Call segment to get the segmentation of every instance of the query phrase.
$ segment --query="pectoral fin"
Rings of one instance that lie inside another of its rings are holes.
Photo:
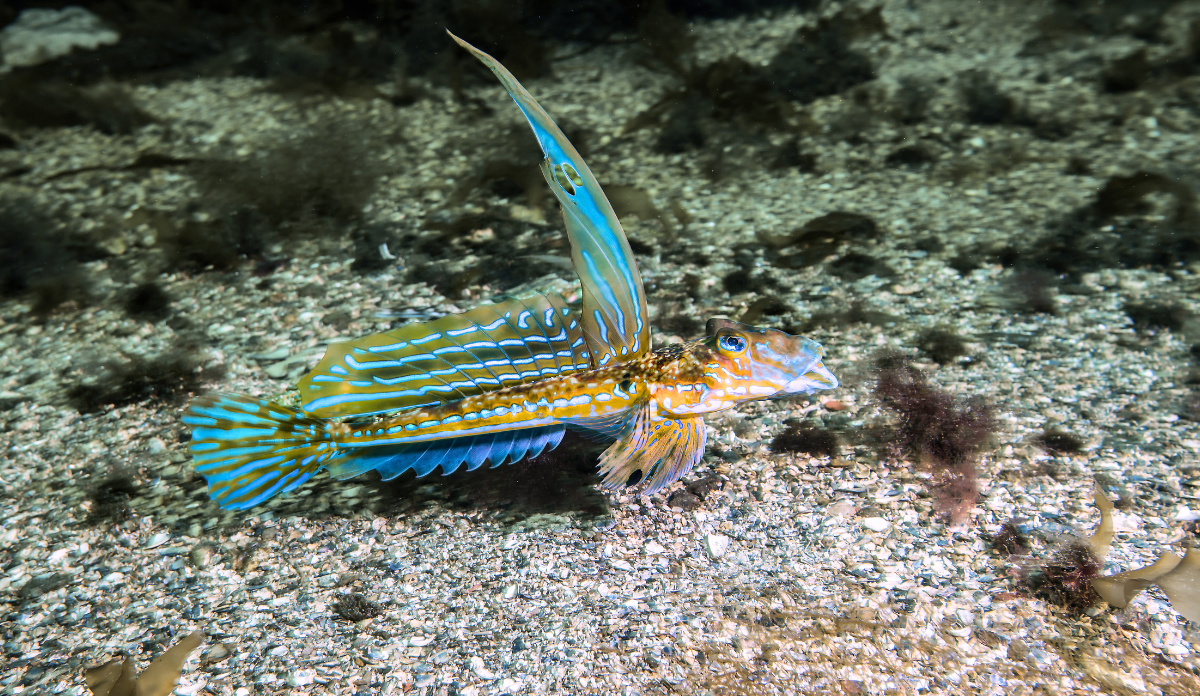
[[[631,480],[644,486],[641,494],[648,495],[658,491],[685,476],[703,456],[706,439],[703,418],[673,419],[660,416],[651,404],[646,404],[637,414],[618,438],[601,456],[600,467],[604,488],[611,490],[627,485]]]

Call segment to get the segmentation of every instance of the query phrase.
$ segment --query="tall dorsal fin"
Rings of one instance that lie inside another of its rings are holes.
[[[491,56],[450,34],[455,41],[487,66],[498,78],[527,119],[545,155],[541,167],[544,177],[561,205],[572,250],[572,259],[583,289],[583,307],[581,319],[585,335],[597,366],[636,359],[650,350],[650,331],[645,293],[633,254],[617,216],[595,177],[574,147],[548,114],[507,69]]]

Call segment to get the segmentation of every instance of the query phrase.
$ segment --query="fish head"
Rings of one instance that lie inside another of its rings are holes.
[[[837,388],[839,381],[823,363],[824,349],[819,343],[803,336],[795,336],[774,328],[760,328],[725,319],[710,319],[707,325],[704,343],[711,351],[712,357],[706,375],[711,382],[710,389],[724,391],[726,400],[741,401],[812,393],[816,391]]]

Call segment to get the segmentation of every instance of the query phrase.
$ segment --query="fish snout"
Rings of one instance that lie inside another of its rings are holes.
[[[802,358],[793,362],[795,376],[785,385],[784,392],[793,394],[810,393],[819,390],[833,389],[839,386],[839,380],[823,363],[824,347],[810,339],[795,337],[798,341],[793,355]]]
[[[789,392],[797,393],[801,392],[806,393],[818,390],[832,389],[839,386],[839,379],[824,365],[822,360],[818,359],[814,364],[810,365],[805,374],[789,383],[786,389]]]
[[[796,336],[774,329],[759,330],[768,340],[754,343],[754,373],[761,381],[768,382],[778,389],[776,396],[811,393],[820,390],[832,389],[839,386],[839,380],[823,363],[824,348],[817,342],[802,336]]]

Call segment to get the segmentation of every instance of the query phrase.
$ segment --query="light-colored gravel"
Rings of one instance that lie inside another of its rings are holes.
[[[1101,62],[1137,45],[1129,36],[1085,40],[1041,57],[1018,55],[1045,9],[1034,3],[884,2],[887,33],[855,44],[879,65],[873,95],[915,76],[935,86],[929,117],[913,126],[878,118],[854,145],[827,134],[863,106],[832,96],[806,109],[818,128],[799,143],[818,157],[818,174],[761,166],[785,136],[728,140],[726,177],[709,179],[714,153],[658,154],[655,127],[623,135],[624,122],[656,102],[674,80],[636,63],[633,44],[606,46],[554,62],[555,77],[526,84],[551,113],[588,135],[589,163],[603,182],[639,187],[664,211],[681,205],[691,218],[674,242],[657,220],[629,219],[629,234],[656,249],[639,260],[658,321],[740,315],[757,297],[772,294],[792,309],[778,324],[859,303],[892,319],[814,329],[843,385],[836,413],[814,400],[756,404],[711,421],[710,452],[688,480],[648,499],[600,495],[587,475],[543,468],[483,472],[404,483],[318,481],[244,514],[219,511],[189,467],[178,407],[149,401],[82,415],[65,400],[64,388],[120,354],[152,356],[198,343],[205,363],[227,371],[208,388],[275,395],[317,359],[327,342],[386,328],[397,310],[429,316],[471,308],[497,289],[474,286],[456,300],[408,280],[404,249],[394,269],[366,276],[352,270],[349,241],[290,241],[272,251],[292,261],[265,279],[244,272],[168,273],[157,278],[185,322],[150,323],[126,317],[116,299],[160,268],[153,227],[136,211],[180,212],[200,194],[185,169],[107,170],[55,177],[69,169],[124,166],[145,150],[181,157],[244,157],[332,119],[390,134],[376,152],[387,175],[370,201],[367,219],[415,232],[493,152],[508,152],[507,129],[521,117],[497,85],[468,90],[492,115],[439,89],[404,109],[377,101],[290,100],[244,78],[134,87],[136,102],[163,122],[128,137],[108,137],[84,128],[29,133],[20,150],[0,152],[0,169],[28,165],[30,173],[0,181],[0,193],[25,193],[94,232],[115,255],[87,265],[94,300],[34,322],[22,300],[0,302],[0,584],[3,693],[83,694],[82,670],[125,651],[147,661],[190,630],[205,629],[210,639],[187,663],[177,694],[446,694],[655,693],[1184,693],[1198,683],[1200,633],[1151,590],[1121,613],[1101,608],[1077,619],[1017,590],[1021,561],[996,557],[985,540],[1015,516],[1045,541],[1089,531],[1099,518],[1090,501],[1094,477],[1103,473],[1129,493],[1106,569],[1146,565],[1167,547],[1179,551],[1200,513],[1200,428],[1194,420],[1189,332],[1135,331],[1123,308],[1129,302],[1158,302],[1200,313],[1200,268],[1101,270],[1080,277],[1074,292],[1055,294],[1056,316],[1015,310],[1009,268],[987,264],[963,276],[946,262],[979,243],[1027,245],[1063,214],[1087,203],[1110,176],[1148,169],[1196,182],[1200,115],[1169,90],[1102,96],[1094,84]],[[914,350],[919,332],[940,326],[965,338],[971,355],[947,366],[919,363],[939,389],[995,405],[999,433],[980,458],[981,498],[964,524],[948,528],[935,512],[919,466],[885,459],[870,436],[891,419],[871,395],[871,355],[884,346]],[[750,259],[762,287],[730,296],[721,279],[740,267],[739,247],[838,209],[872,217],[882,234],[859,251],[888,264],[897,275],[845,281],[820,266],[793,271]],[[1023,126],[968,126],[962,117],[957,78],[981,68],[1034,113],[1057,113],[1076,127],[1066,138],[1045,141]],[[698,25],[701,61],[737,54],[759,63],[815,14]],[[840,432],[844,447],[835,460],[772,453],[767,445],[788,418],[808,418]],[[940,161],[923,169],[889,168],[883,157],[917,139],[936,145]],[[1086,443],[1078,456],[1053,457],[1030,442],[1047,427],[1065,429]],[[116,474],[133,480],[125,518],[89,520],[120,491],[100,486]],[[691,511],[669,507],[670,495],[707,476],[721,482]],[[380,615],[353,624],[333,610],[347,592],[380,604]],[[1200,5],[1187,1],[1171,11],[1174,22],[1200,14]],[[940,236],[944,251],[916,251],[915,241]],[[1085,160],[1091,174],[1065,175],[1070,158]],[[566,269],[533,285],[573,281]],[[466,255],[448,265],[450,274],[478,260]],[[542,215],[516,205],[513,218]],[[461,205],[482,209],[478,192]]]

